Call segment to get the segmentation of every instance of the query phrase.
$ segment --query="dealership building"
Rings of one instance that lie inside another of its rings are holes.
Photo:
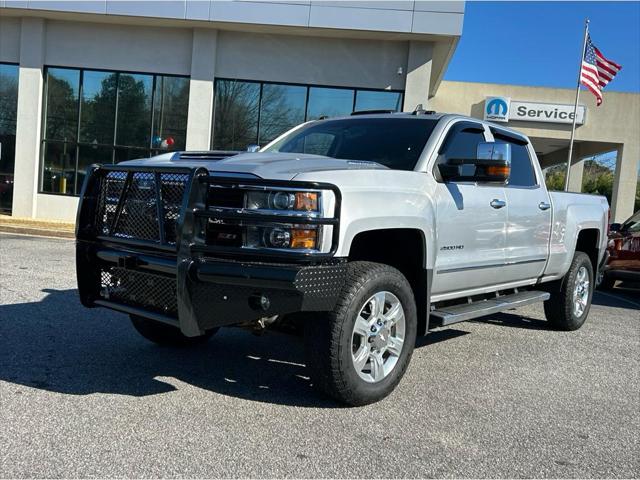
[[[0,209],[18,217],[73,221],[86,166],[95,163],[111,163],[173,150],[241,150],[252,144],[263,145],[284,131],[302,121],[366,110],[412,110],[419,104],[430,110],[460,113],[497,122],[529,134],[543,167],[566,163],[574,90],[442,81],[463,30],[464,1],[326,1],[304,0],[256,1],[20,1],[0,0]],[[580,191],[584,159],[605,152],[617,152],[612,199],[613,219],[621,221],[633,213],[640,154],[640,95],[608,92],[599,108],[588,93],[581,97],[570,185],[573,191]]]

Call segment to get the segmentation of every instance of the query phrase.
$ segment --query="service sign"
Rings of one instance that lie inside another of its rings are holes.
[[[505,123],[513,120],[534,122],[549,123],[571,124],[573,122],[574,110],[574,105],[531,102],[513,100],[508,97],[487,96],[485,100],[484,119],[495,122],[501,122]],[[576,111],[576,124],[580,125],[584,124],[586,115],[586,107],[583,105],[579,105]]]
[[[573,121],[574,109],[574,105],[528,102],[512,100],[510,104],[509,115],[509,120],[515,120],[537,122],[571,124]],[[576,124],[580,125],[584,124],[586,113],[586,107],[583,105],[578,105],[576,112]]]

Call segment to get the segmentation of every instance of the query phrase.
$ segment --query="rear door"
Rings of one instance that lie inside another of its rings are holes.
[[[511,171],[509,180],[505,188],[507,208],[506,249],[505,248],[506,264],[499,277],[509,282],[533,279],[541,275],[549,254],[549,243],[552,212],[549,194],[544,185],[541,173],[535,166],[533,159],[534,152],[526,138],[507,131],[492,127],[491,131],[496,142],[509,143],[511,147]]]
[[[504,206],[505,200],[505,191],[502,185],[484,185],[467,182],[438,182],[435,191],[436,207],[436,242],[437,248],[432,293],[447,299],[447,295],[493,284],[500,278],[505,259],[507,210]],[[438,151],[436,165],[447,162],[448,158],[475,158],[478,144],[487,140],[487,132],[482,124],[468,121],[459,121],[451,127]]]

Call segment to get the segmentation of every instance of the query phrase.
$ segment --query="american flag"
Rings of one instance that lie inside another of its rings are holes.
[[[582,63],[580,78],[581,83],[593,93],[596,97],[597,106],[601,104],[603,99],[602,90],[615,76],[622,67],[618,64],[604,57],[597,47],[594,46],[589,35],[588,35]]]

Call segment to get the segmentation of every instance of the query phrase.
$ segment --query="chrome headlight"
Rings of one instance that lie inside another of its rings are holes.
[[[318,212],[320,205],[320,192],[264,191],[249,191],[246,195],[246,208],[260,210],[273,210],[284,211],[288,210],[298,212]]]
[[[291,216],[301,218],[310,217],[332,217],[336,198],[333,192],[321,190],[317,191],[306,190],[302,191],[287,189],[278,190],[274,188],[266,190],[248,190],[245,195],[245,209],[250,210],[256,210],[267,214],[283,216],[283,222],[247,227],[245,246],[251,248],[273,248],[286,250],[327,251],[330,246],[324,245],[326,239],[331,240],[332,226],[292,223]]]

